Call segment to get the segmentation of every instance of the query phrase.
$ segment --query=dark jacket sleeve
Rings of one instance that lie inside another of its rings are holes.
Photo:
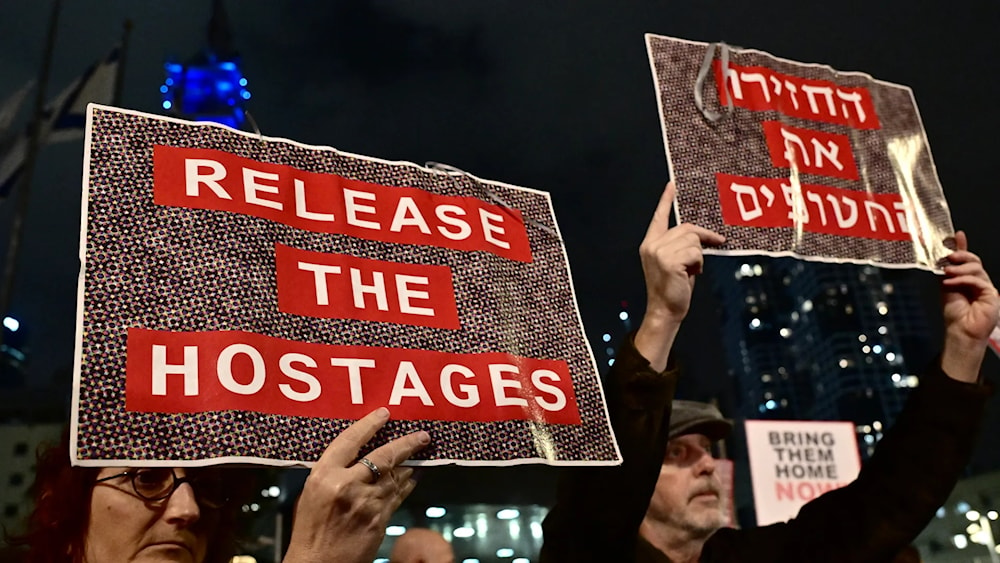
[[[873,456],[863,467],[857,479],[843,488],[829,492],[806,504],[795,518],[787,522],[749,530],[722,529],[710,538],[703,551],[703,561],[739,561],[738,554],[754,554],[753,560],[780,562],[888,562],[918,535],[946,500],[971,456],[990,389],[984,385],[964,383],[951,379],[936,366],[923,375],[894,424],[879,443]]]
[[[572,562],[626,562],[633,556],[640,524],[645,514],[657,480],[667,439],[671,404],[676,386],[677,370],[670,365],[664,373],[655,373],[635,348],[631,334],[622,346],[605,382],[605,391],[610,417],[623,460],[623,465],[612,467],[586,467],[567,469],[561,477],[555,505],[543,522],[544,542],[540,556],[541,563]]]

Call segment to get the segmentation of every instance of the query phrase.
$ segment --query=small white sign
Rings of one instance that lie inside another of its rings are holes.
[[[854,422],[747,420],[745,424],[757,522],[761,526],[793,519],[802,506],[826,492],[839,488],[853,481],[860,471],[860,460]]]

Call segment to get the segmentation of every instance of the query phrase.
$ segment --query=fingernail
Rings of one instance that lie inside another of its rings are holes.
[[[430,438],[429,434],[425,431],[421,431],[418,436],[418,439],[421,444],[427,444],[430,442]]]
[[[376,412],[379,419],[386,420],[389,418],[389,410],[385,407],[380,407]]]

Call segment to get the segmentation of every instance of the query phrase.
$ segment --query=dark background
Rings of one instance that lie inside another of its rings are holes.
[[[998,124],[996,59],[1000,5],[996,2],[811,2],[707,0],[696,2],[579,0],[572,2],[373,1],[289,2],[243,0],[226,3],[231,26],[253,97],[247,104],[263,134],[389,159],[444,162],[481,177],[551,192],[573,270],[576,290],[588,335],[595,344],[603,331],[616,327],[623,301],[636,319],[642,314],[643,285],[636,250],[668,173],[643,32],[757,48],[788,59],[827,63],[840,70],[857,70],[913,88],[956,227],[967,230],[971,245],[989,267],[1000,268],[995,171]],[[46,147],[39,159],[11,313],[28,329],[28,386],[44,387],[54,379],[67,381],[72,368],[78,259],[82,142]],[[203,46],[211,5],[208,0],[67,2],[63,6],[49,92],[50,98],[117,42],[125,17],[133,21],[122,106],[157,113],[165,58],[185,60]],[[0,99],[37,75],[48,17],[49,3],[19,1],[0,4]],[[727,386],[717,327],[718,306],[702,283],[678,349],[690,359],[682,391],[692,398],[720,394]],[[933,313],[934,282],[930,274],[913,274],[913,282],[927,289],[928,309]],[[0,230],[5,249],[13,205],[0,204]]]

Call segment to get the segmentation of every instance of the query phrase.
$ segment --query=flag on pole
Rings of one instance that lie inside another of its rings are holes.
[[[0,191],[0,201],[6,198],[17,183],[20,176],[23,171],[27,152],[28,140],[26,132],[18,134],[0,145]]]
[[[30,91],[34,85],[34,81],[29,81],[16,92],[10,96],[0,104],[0,139],[5,138],[7,131],[11,126],[19,111],[24,99]]]
[[[116,75],[120,57],[120,47],[116,46],[104,59],[92,65],[51,103],[46,108],[47,137],[40,139],[48,144],[83,138],[84,134],[86,109],[88,103],[110,104],[114,96]]]
[[[38,133],[38,146],[82,138],[84,133],[86,107],[89,102],[108,104],[113,98],[118,64],[120,59],[120,47],[116,46],[106,57],[92,65],[48,104],[44,110]],[[0,200],[5,199],[16,184],[23,170],[29,143],[30,124],[24,132],[0,141]],[[4,119],[13,120],[24,96],[31,87],[30,83],[6,100],[0,108],[0,135],[3,131]]]

